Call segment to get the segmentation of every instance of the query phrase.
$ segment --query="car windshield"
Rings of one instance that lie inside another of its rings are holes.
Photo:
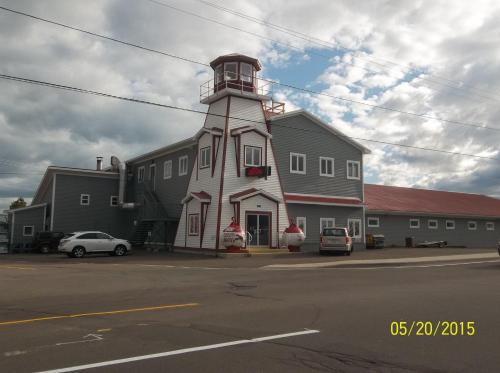
[[[69,233],[71,234],[66,234],[62,237],[65,239],[67,239],[72,237],[76,234],[74,233]]]
[[[323,231],[323,235],[326,236],[331,236],[344,237],[346,236],[346,232],[345,229],[337,228],[325,228]]]

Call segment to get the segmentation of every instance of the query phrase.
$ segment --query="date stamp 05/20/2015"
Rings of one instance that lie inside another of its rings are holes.
[[[476,326],[474,321],[443,321],[440,320],[436,321],[392,321],[390,324],[390,334],[393,336],[472,336],[476,335]]]

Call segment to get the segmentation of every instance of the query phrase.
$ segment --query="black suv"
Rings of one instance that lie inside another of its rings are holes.
[[[53,252],[57,252],[59,243],[64,236],[64,232],[53,232],[48,231],[44,232],[36,232],[33,242],[33,249],[38,252],[44,253]]]

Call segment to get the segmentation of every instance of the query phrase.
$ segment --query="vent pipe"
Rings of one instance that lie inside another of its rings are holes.
[[[97,159],[96,166],[96,170],[98,171],[102,171],[102,167],[103,157],[99,157],[101,156],[95,158]]]

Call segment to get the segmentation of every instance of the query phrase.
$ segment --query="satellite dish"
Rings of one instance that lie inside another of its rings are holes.
[[[121,162],[120,161],[116,156],[112,156],[111,159],[111,165],[113,170],[116,171],[118,168]]]

